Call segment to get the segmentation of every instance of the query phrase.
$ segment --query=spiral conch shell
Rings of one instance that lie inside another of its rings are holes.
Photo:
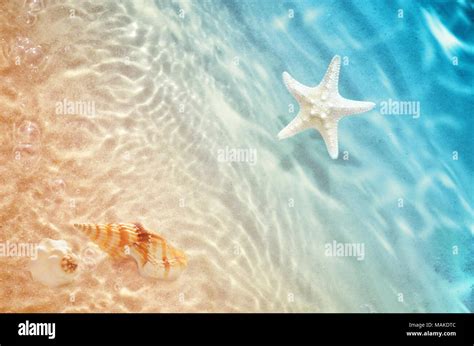
[[[163,279],[176,279],[187,266],[187,259],[185,253],[168,244],[166,240],[160,236],[147,230],[140,223],[114,223],[112,224],[74,224],[74,226],[82,231],[104,251],[114,258],[119,258],[132,257],[137,263],[139,271],[142,276]]]
[[[55,287],[69,283],[73,281],[77,274],[78,263],[77,258],[72,252],[66,241],[62,240],[53,240],[45,237],[39,244],[37,248],[37,254],[36,258],[32,259],[29,265],[29,269],[34,280],[51,287]]]

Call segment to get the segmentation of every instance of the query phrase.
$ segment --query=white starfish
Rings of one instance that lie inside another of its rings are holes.
[[[368,111],[376,105],[371,102],[356,101],[343,98],[339,93],[338,88],[338,83],[340,67],[340,58],[337,54],[332,60],[323,79],[319,85],[315,87],[310,87],[303,85],[290,76],[287,72],[283,72],[283,80],[287,88],[299,103],[300,109],[298,115],[277,135],[280,140],[290,137],[309,128],[313,128],[320,132],[325,142],[329,154],[332,159],[337,159],[339,151],[337,129],[338,122],[342,117]]]

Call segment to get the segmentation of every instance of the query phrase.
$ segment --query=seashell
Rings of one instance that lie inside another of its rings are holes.
[[[32,258],[29,265],[29,269],[34,280],[51,287],[55,287],[69,283],[73,281],[77,274],[78,262],[76,257],[72,252],[66,241],[62,240],[53,240],[45,237],[39,244],[37,248],[37,254],[36,258]]]
[[[136,261],[139,271],[142,276],[162,279],[176,279],[187,266],[187,259],[185,253],[172,246],[162,237],[152,232],[147,230],[139,223],[116,223],[114,224],[73,224],[76,228],[82,231],[104,251],[114,258],[122,258],[131,257]]]

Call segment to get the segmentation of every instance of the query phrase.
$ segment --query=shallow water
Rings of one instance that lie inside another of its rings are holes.
[[[0,127],[0,211],[1,241],[37,243],[43,238],[66,239],[78,255],[97,257],[92,265],[83,265],[79,277],[69,285],[51,289],[33,281],[26,268],[29,258],[0,257],[0,311],[130,312],[171,311],[406,312],[465,312],[474,310],[472,172],[474,164],[472,147],[473,11],[466,1],[453,4],[402,1],[382,6],[371,2],[293,1],[46,1],[2,2],[0,37]],[[302,83],[315,86],[320,81],[332,57],[338,53],[343,59],[339,87],[343,97],[377,103],[373,111],[343,120],[339,128],[340,157],[331,161],[319,133],[308,131],[280,142],[275,135],[296,115],[289,111],[298,105],[282,84],[281,73],[286,70]],[[189,267],[177,281],[155,281],[140,276],[133,261],[114,261],[91,251],[88,240],[71,226],[77,222],[139,222],[162,235],[188,255]],[[364,244],[364,258],[326,256],[325,245],[334,242]],[[381,107],[390,100],[418,102],[419,114],[387,114]],[[218,155],[231,149],[246,149],[257,156],[230,163]],[[65,100],[82,102],[85,107],[68,111],[60,106]]]

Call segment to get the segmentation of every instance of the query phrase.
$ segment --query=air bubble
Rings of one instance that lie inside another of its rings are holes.
[[[37,21],[37,16],[31,12],[29,11],[17,17],[27,25],[29,26],[33,26]]]
[[[30,144],[19,144],[14,148],[13,153],[15,163],[24,171],[28,171],[32,170],[36,166],[39,161],[40,157],[40,151],[38,146]]]
[[[53,193],[56,195],[61,195],[65,193],[65,191],[66,185],[64,180],[60,178],[55,178],[57,179],[51,179],[49,182],[49,187],[52,193]]]
[[[33,12],[33,13],[41,11],[43,8],[44,10],[44,4],[43,0],[25,0],[24,4],[24,8],[26,8],[28,12]]]
[[[43,63],[46,58],[43,48],[39,45],[35,45],[28,37],[17,37],[13,42],[10,47],[9,56],[12,61],[12,63],[18,66],[25,65],[30,68],[36,68]]]
[[[31,121],[24,121],[18,128],[16,132],[16,140],[18,144],[29,144],[31,145],[40,143],[41,138],[41,134],[39,128],[37,124]]]
[[[87,246],[81,253],[81,260],[83,264],[83,266],[86,270],[90,271],[94,270],[100,260],[100,254],[97,250],[90,246]]]
[[[44,53],[41,47],[42,46],[36,46],[25,51],[24,60],[25,63],[30,67],[36,67],[38,66],[44,61],[45,57]]]

